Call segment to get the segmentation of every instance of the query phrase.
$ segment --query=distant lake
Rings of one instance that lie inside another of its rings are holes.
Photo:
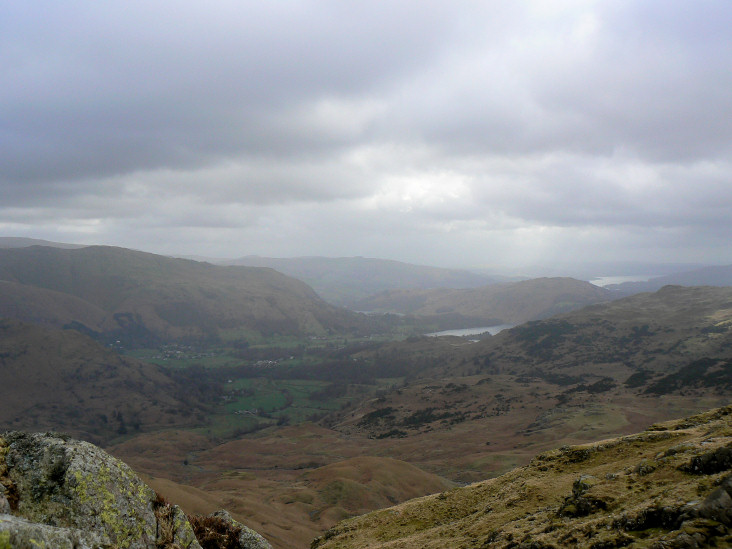
[[[597,286],[603,287],[614,284],[621,284],[627,282],[645,282],[653,278],[656,278],[662,275],[627,275],[623,276],[616,276],[596,277],[588,281]]]
[[[488,332],[492,335],[495,335],[503,330],[514,327],[514,325],[506,324],[482,327],[477,327],[461,329],[448,330],[425,334],[428,336],[466,336],[482,334]]]

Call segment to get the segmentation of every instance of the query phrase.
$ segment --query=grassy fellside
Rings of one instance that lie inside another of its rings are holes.
[[[683,420],[656,425],[639,434],[578,446],[567,446],[536,456],[528,466],[519,468],[497,478],[410,501],[400,505],[344,521],[313,542],[312,548],[324,549],[433,548],[515,547],[524,544],[539,547],[611,547],[618,546],[649,547],[656,541],[671,540],[692,530],[711,547],[732,543],[732,533],[706,519],[683,516],[688,504],[704,500],[729,472],[729,464],[700,475],[691,472],[690,464],[715,452],[725,452],[732,444],[732,405]]]

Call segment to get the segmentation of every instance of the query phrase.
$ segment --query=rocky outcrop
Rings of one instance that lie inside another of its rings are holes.
[[[94,445],[57,434],[10,432],[0,436],[0,548],[50,547],[57,548],[202,549],[189,522],[180,508],[167,502],[148,486],[124,463],[110,456]],[[259,544],[238,545],[243,548],[265,549],[270,547],[260,535],[248,530]]]
[[[258,533],[233,519],[227,511],[221,510],[206,516],[191,516],[190,519],[196,535],[203,549],[215,549],[219,548],[234,549],[272,549],[271,545]]]
[[[4,549],[17,548],[45,547],[63,549],[90,549],[104,546],[98,536],[92,533],[72,528],[57,527],[28,521],[22,518],[9,515],[0,515],[0,548]]]

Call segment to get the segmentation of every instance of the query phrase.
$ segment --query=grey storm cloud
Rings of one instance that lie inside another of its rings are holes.
[[[651,1],[465,2],[427,1],[362,2],[314,1],[270,2],[14,2],[0,0],[0,231],[43,238],[100,241],[170,253],[294,255],[378,255],[429,263],[484,263],[486,256],[543,260],[563,250],[596,251],[601,240],[609,254],[645,256],[654,243],[674,261],[693,257],[672,243],[696,242],[710,262],[732,261],[719,242],[730,235],[725,221],[732,206],[732,4],[724,1]]]
[[[279,119],[302,104],[327,96],[364,94],[392,75],[429,61],[430,52],[439,46],[441,12],[411,2],[391,8],[389,17],[352,7],[344,10],[340,3],[256,3],[223,2],[214,7],[200,3],[131,3],[109,5],[73,2],[61,4],[47,3],[42,11],[36,6],[7,6],[2,28],[3,90],[4,175],[17,181],[109,175],[147,168],[199,166],[231,155],[307,151],[319,137],[298,135],[296,119],[292,136]]]

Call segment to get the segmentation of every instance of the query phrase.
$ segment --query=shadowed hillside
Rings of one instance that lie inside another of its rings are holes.
[[[186,339],[196,341],[226,337],[241,337],[247,330],[264,334],[319,334],[332,330],[348,332],[363,329],[365,317],[327,305],[305,284],[269,269],[219,266],[187,260],[177,259],[119,248],[95,246],[71,250],[33,246],[19,249],[0,249],[0,280],[23,285],[24,300],[13,299],[19,288],[7,284],[0,286],[0,314],[27,319],[37,317],[41,302],[49,311],[65,311],[56,315],[59,323],[69,320],[71,298],[58,295],[72,296],[89,304],[85,311],[77,300],[71,308],[79,313],[74,327],[91,332],[101,331],[132,345],[148,345],[160,340]],[[110,318],[99,319],[98,310],[104,310]],[[33,295],[31,288],[41,289],[38,295]],[[28,303],[28,310],[23,310],[22,303]],[[47,324],[52,315],[45,315]]]
[[[22,321],[49,327],[77,326],[86,328],[91,333],[113,332],[119,328],[112,315],[103,309],[79,297],[69,294],[0,279],[0,317],[16,319]]]
[[[43,328],[6,319],[0,321],[0,365],[3,393],[0,403],[0,429],[49,430],[63,431],[91,441],[104,442],[119,436],[157,429],[194,425],[201,422],[203,387],[192,384],[182,385],[171,379],[162,368],[120,356],[81,334],[71,330],[63,331]]]

